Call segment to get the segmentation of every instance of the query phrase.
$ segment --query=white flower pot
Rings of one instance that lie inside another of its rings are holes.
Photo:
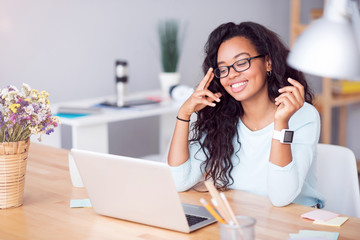
[[[70,152],[68,156],[69,162],[69,168],[70,176],[72,183],[74,187],[84,187],[82,180],[75,162]]]
[[[169,98],[170,96],[169,92],[171,87],[175,85],[179,84],[180,78],[180,73],[176,72],[173,73],[163,72],[159,74],[160,84],[161,84],[162,96],[165,98]]]

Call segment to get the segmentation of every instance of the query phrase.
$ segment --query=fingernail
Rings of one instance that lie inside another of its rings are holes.
[[[214,103],[212,103],[211,106],[214,107],[217,105]]]
[[[218,102],[220,102],[220,99],[218,98],[215,100]]]

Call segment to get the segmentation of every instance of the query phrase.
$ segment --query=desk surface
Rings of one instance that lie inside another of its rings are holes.
[[[47,239],[124,239],[155,240],[219,239],[219,228],[216,223],[190,234],[180,233],[98,215],[90,208],[69,208],[70,199],[82,198],[86,197],[85,189],[73,188],[71,182],[68,170],[68,151],[32,143],[29,154],[25,188],[24,205],[13,209],[0,210],[0,239]],[[256,218],[257,222],[255,230],[257,239],[289,239],[289,233],[295,233],[303,229],[340,232],[340,239],[360,239],[360,218],[351,218],[341,227],[330,227],[315,225],[310,221],[299,218],[301,214],[312,210],[312,208],[294,204],[281,208],[273,207],[268,199],[264,197],[239,191],[228,191],[226,193],[232,207],[237,215],[247,215]],[[209,200],[209,194],[190,191],[179,194],[183,202],[198,204],[201,197]]]

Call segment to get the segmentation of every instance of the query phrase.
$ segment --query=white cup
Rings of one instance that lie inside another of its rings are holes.
[[[238,220],[239,225],[237,225],[223,224],[219,223],[220,227],[220,239],[223,240],[253,240],[255,239],[255,235],[254,228],[256,223],[256,219],[253,218],[248,216],[236,216],[237,222]]]

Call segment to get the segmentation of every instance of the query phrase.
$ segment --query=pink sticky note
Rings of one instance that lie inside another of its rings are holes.
[[[315,210],[305,213],[300,216],[303,218],[305,218],[313,220],[323,221],[327,221],[334,218],[339,216],[340,215],[329,211],[318,209],[316,210]]]

